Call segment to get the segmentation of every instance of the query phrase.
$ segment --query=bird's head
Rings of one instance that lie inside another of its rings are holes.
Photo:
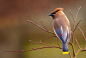
[[[50,14],[48,15],[51,16],[54,18],[54,17],[59,15],[61,12],[62,10],[63,12],[63,8],[57,8]]]

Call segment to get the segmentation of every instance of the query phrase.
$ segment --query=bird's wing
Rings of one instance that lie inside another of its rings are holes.
[[[71,34],[71,29],[67,30],[70,32],[66,34],[68,35],[67,43],[68,42],[69,43],[70,42]]]
[[[67,36],[68,38],[67,33],[68,32],[64,32],[62,27],[62,25],[60,29],[54,29],[56,34],[62,42],[62,43],[66,43],[67,41]]]

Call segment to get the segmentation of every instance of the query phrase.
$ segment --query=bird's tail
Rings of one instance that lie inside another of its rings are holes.
[[[67,43],[63,43],[63,54],[69,54]]]

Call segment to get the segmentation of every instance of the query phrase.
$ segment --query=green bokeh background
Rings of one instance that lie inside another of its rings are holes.
[[[0,0],[0,58],[69,58],[69,55],[64,55],[62,54],[62,50],[57,48],[49,48],[37,50],[24,52],[10,52],[2,53],[2,51],[7,51],[11,50],[13,51],[28,50],[32,48],[34,48],[45,47],[45,46],[41,44],[37,44],[29,42],[29,40],[32,40],[36,42],[40,42],[40,40],[42,40],[48,37],[52,36],[52,34],[50,34],[40,29],[36,26],[31,24],[32,23],[27,22],[27,20],[30,20],[39,25],[43,27],[41,23],[40,24],[40,19],[43,22],[47,29],[53,32],[53,30],[52,21],[53,21],[51,17],[48,16],[54,9],[60,7],[64,8],[64,11],[68,18],[70,22],[72,30],[73,30],[73,19],[71,15],[69,10],[71,9],[74,16],[74,18],[76,14],[79,7],[81,6],[81,8],[78,15],[76,22],[76,25],[80,19],[82,20],[79,25],[79,26],[83,31],[86,36],[86,23],[85,25],[86,21],[86,1],[84,0],[5,0],[7,1],[3,0]],[[77,39],[82,49],[83,47],[84,49],[85,43],[84,39],[81,33],[78,29],[78,27],[75,32],[75,36]],[[57,38],[51,38],[45,41],[44,42],[44,43],[52,46],[52,45],[57,46],[57,44],[58,42],[60,46],[62,46],[61,41]],[[80,52],[78,56],[76,57],[79,58],[86,58],[85,56],[86,52]],[[76,41],[74,44],[76,52],[78,49],[78,45],[77,47]],[[72,47],[68,44],[69,49],[71,52],[72,54],[72,49],[71,49]]]

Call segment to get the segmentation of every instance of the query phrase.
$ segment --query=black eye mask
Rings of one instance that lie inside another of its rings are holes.
[[[55,14],[60,10],[58,10],[53,13],[50,14]]]

